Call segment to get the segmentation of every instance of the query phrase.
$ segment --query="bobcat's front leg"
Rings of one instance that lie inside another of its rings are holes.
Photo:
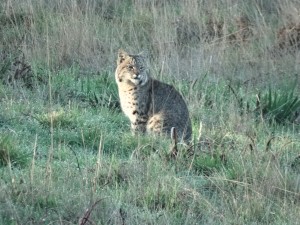
[[[135,119],[135,120],[131,122],[131,127],[133,135],[134,134],[141,133],[145,133],[146,131],[146,123],[147,125],[148,118],[145,114],[144,116],[140,116]]]

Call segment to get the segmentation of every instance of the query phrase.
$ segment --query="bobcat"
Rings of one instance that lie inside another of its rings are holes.
[[[121,107],[126,116],[131,120],[131,127],[134,133],[140,132],[145,133],[145,132],[159,134],[164,133],[170,136],[172,127],[175,127],[178,137],[187,143],[190,140],[192,132],[191,123],[188,110],[186,104],[181,95],[177,92],[173,86],[161,82],[150,77],[149,70],[147,66],[147,58],[142,54],[132,55],[120,49],[118,53],[117,66],[115,74],[115,77],[118,88]]]

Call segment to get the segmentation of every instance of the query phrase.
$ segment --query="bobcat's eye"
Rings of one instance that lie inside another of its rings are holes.
[[[134,68],[134,66],[133,65],[129,65],[126,67],[130,70],[133,70]]]

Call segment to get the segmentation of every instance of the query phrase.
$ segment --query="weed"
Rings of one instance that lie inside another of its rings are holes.
[[[214,172],[219,171],[223,168],[225,162],[224,157],[223,155],[219,154],[212,154],[214,155],[206,154],[202,154],[202,155],[195,157],[193,164],[193,168],[197,173],[202,174],[206,176],[208,176]]]
[[[45,126],[50,128],[51,126],[54,127],[59,127],[70,126],[73,122],[75,119],[74,115],[71,115],[71,113],[68,113],[61,109],[59,110],[50,112],[45,114],[39,115],[36,116],[37,121],[41,124]]]
[[[1,133],[0,136],[0,166],[9,166],[7,165],[16,166],[24,166],[28,161],[28,155],[21,151],[18,146],[16,137],[14,137],[14,135],[10,133]]]
[[[295,121],[297,117],[297,113],[299,112],[300,108],[300,101],[299,97],[295,94],[295,87],[293,87],[287,91],[273,90],[270,87],[267,93],[260,98],[258,98],[258,108],[266,119],[270,121],[274,121],[279,123],[283,123],[287,121],[291,122]]]

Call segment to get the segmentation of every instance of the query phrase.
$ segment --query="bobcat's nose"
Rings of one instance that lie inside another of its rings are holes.
[[[133,77],[133,79],[139,79],[140,78],[140,74],[134,74]]]

